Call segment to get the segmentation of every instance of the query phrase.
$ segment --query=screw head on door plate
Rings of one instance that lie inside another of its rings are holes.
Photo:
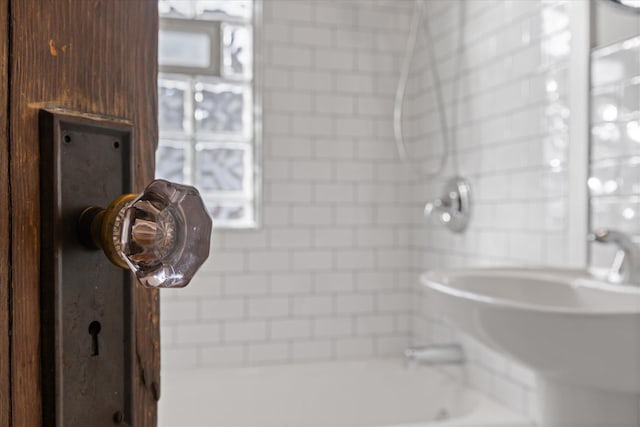
[[[153,288],[183,287],[187,285],[203,262],[208,258],[211,238],[212,222],[198,191],[195,187],[172,183],[164,180],[153,180],[141,194],[125,194],[117,198],[105,209],[92,206],[85,209],[79,218],[79,236],[82,243],[89,248],[101,248],[112,263],[122,268],[131,270],[143,286]]]

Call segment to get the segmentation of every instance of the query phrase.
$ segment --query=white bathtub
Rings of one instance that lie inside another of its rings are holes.
[[[163,389],[160,404],[160,427],[415,427],[534,427],[532,423],[517,414],[476,392],[458,384],[436,370],[422,367],[406,369],[399,360],[340,362],[223,369],[184,371],[177,373],[163,371]]]

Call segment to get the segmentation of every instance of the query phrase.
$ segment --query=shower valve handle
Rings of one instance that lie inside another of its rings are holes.
[[[153,180],[141,194],[125,194],[117,198],[105,209],[93,206],[86,208],[82,213],[79,220],[79,238],[86,247],[97,249],[101,248],[112,263],[122,268],[131,270],[143,286],[154,288],[183,287],[187,285],[195,273],[209,255],[212,222],[198,191],[194,187],[177,184],[162,180]]]

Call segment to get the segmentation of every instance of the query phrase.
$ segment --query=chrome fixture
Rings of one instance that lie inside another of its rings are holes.
[[[425,217],[431,217],[438,223],[443,225],[455,233],[461,233],[466,229],[471,215],[470,185],[466,179],[457,176],[450,179],[445,183],[445,187],[442,196],[426,204],[424,211]]]
[[[407,348],[404,353],[406,360],[409,366],[424,365],[462,365],[465,361],[465,357],[463,349],[461,345],[456,343],[450,343],[446,344],[433,344],[424,346]]]
[[[588,240],[603,243],[611,243],[615,245],[619,248],[614,259],[612,266],[608,275],[608,280],[615,283],[628,283],[640,286],[640,247],[626,234],[620,231],[604,229],[598,229],[593,233],[588,235]]]

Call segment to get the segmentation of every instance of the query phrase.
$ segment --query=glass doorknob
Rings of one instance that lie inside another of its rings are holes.
[[[154,288],[185,287],[209,255],[212,222],[198,191],[194,187],[177,184],[162,180],[153,180],[141,194],[125,194],[117,198],[105,209],[93,206],[86,208],[82,213],[79,220],[79,236],[82,243],[89,248],[101,248],[112,263],[122,268],[131,270],[143,286]]]

